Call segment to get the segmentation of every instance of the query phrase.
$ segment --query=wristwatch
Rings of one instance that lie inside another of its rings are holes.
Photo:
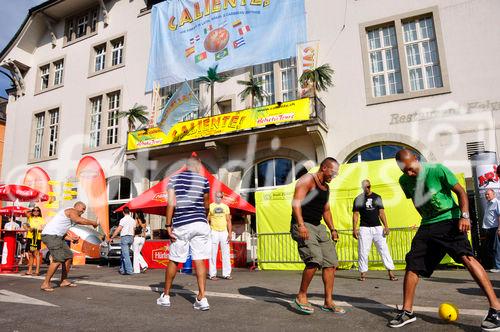
[[[470,217],[469,212],[462,212],[461,217],[464,219],[470,219]]]

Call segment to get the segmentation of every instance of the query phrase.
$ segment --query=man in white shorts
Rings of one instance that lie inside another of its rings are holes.
[[[199,291],[192,308],[203,311],[209,309],[209,305],[205,295],[206,271],[204,260],[209,259],[211,254],[210,227],[207,221],[207,216],[209,208],[209,184],[207,179],[199,174],[201,162],[196,158],[192,157],[187,160],[187,170],[172,176],[169,181],[167,189],[168,197],[168,203],[166,217],[166,228],[171,241],[169,256],[169,261],[165,275],[165,290],[157,300],[158,305],[170,307],[170,290],[177,271],[177,263],[185,263],[190,251],[192,259],[195,265]]]

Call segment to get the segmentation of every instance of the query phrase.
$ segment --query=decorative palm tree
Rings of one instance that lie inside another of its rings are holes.
[[[213,116],[213,108],[215,103],[214,88],[214,87],[216,83],[221,83],[226,81],[230,78],[229,77],[218,73],[217,71],[218,65],[214,66],[216,67],[211,67],[207,70],[207,74],[208,75],[199,77],[199,80],[206,83],[210,89],[210,116]]]
[[[312,70],[307,70],[303,72],[299,80],[302,87],[311,86],[313,90],[313,96],[317,98],[317,92],[326,91],[330,87],[334,85],[332,78],[334,71],[329,64],[324,64]]]
[[[262,79],[256,79],[251,72],[249,75],[249,80],[245,81],[246,80],[238,80],[237,83],[244,86],[244,90],[239,93],[242,102],[250,95],[251,97],[251,102],[252,108],[255,107],[255,101],[262,102],[264,98],[267,94],[263,87],[263,83]]]
[[[137,121],[142,124],[146,124],[148,123],[147,110],[146,112],[147,107],[143,105],[139,105],[136,103],[132,108],[127,111],[123,111],[118,113],[118,118],[127,118],[129,132],[133,132],[136,128],[135,124]]]

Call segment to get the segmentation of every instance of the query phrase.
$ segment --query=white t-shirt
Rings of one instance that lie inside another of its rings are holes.
[[[42,235],[48,235],[65,236],[68,230],[72,225],[71,219],[66,216],[65,211],[68,209],[63,209],[54,216],[51,221],[47,223],[42,231]]]
[[[19,230],[20,228],[20,226],[15,222],[11,221],[9,222],[4,225],[4,229],[7,230]]]
[[[122,229],[120,233],[120,236],[126,236],[130,235],[133,236],[134,234],[134,228],[136,224],[136,222],[130,215],[126,215],[119,221],[119,226],[122,226]]]

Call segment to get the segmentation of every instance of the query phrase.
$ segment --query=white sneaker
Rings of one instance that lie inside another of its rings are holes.
[[[199,300],[196,298],[194,303],[193,306],[194,309],[204,311],[209,310],[210,307],[208,301],[206,297],[205,297],[200,300]]]
[[[162,293],[160,297],[157,300],[157,304],[161,306],[163,306],[170,307],[171,303],[170,302],[170,296],[163,293]]]
[[[490,269],[489,272],[493,273],[497,273],[500,272],[500,269]]]

